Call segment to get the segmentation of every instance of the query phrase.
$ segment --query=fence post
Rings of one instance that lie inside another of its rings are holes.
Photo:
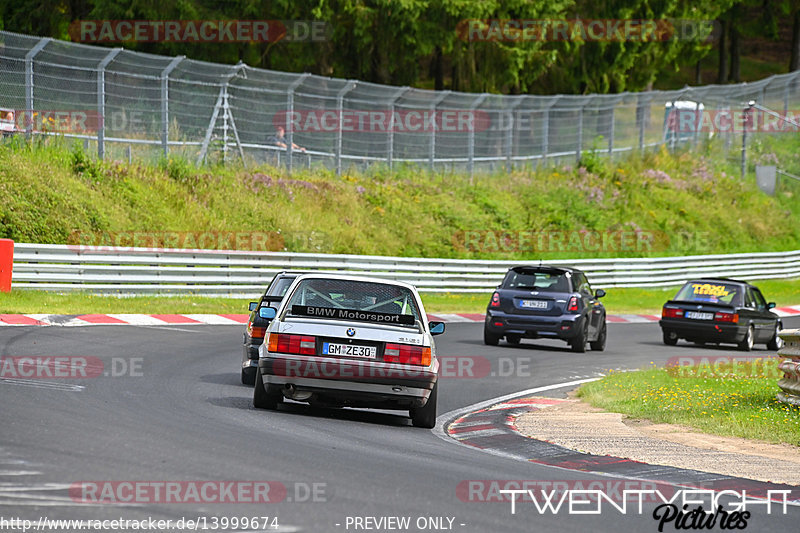
[[[52,39],[50,38],[42,38],[37,43],[25,56],[25,95],[26,105],[25,114],[27,115],[25,119],[26,129],[26,137],[30,138],[33,127],[33,108],[34,104],[33,95],[34,84],[33,61],[35,57]]]
[[[473,126],[468,133],[468,168],[471,182],[474,175],[474,162],[475,140],[475,133],[474,128],[475,124],[474,115],[475,111],[490,94],[484,93],[477,98],[470,106],[470,113],[472,117]]]
[[[11,292],[11,287],[13,264],[13,257],[14,241],[10,239],[0,239],[0,292]]]
[[[104,159],[104,142],[105,120],[105,70],[107,66],[123,49],[117,48],[109,52],[98,65],[97,70],[97,101],[99,121],[97,135],[97,151],[99,160]]]
[[[555,104],[558,101],[559,97],[555,97],[549,104],[547,104],[544,110],[544,114],[542,124],[542,163],[545,164],[547,159],[549,148],[549,128],[550,110]]]
[[[169,100],[169,75],[186,56],[176,56],[161,73],[161,98],[162,132],[162,147],[164,158],[168,158],[169,120],[169,108],[168,104]]]
[[[506,161],[507,173],[511,173],[513,169],[513,144],[514,134],[516,130],[517,124],[515,117],[516,108],[523,102],[525,97],[521,95],[508,111],[508,119],[509,119],[506,137]]]
[[[392,95],[390,107],[390,112],[388,134],[388,146],[387,161],[390,171],[393,167],[394,147],[394,117],[396,101],[411,88],[407,87],[403,87],[397,91]]]
[[[644,150],[644,146],[646,122],[645,110],[649,105],[650,98],[644,97],[640,94],[637,98],[637,121],[639,125],[639,133],[638,144],[640,153]]]
[[[429,166],[432,171],[434,169],[435,153],[436,125],[436,108],[440,102],[444,100],[451,92],[450,90],[441,92],[431,105],[430,110],[431,110],[434,127],[431,133],[429,141]]]
[[[338,122],[336,148],[336,174],[341,176],[341,161],[342,151],[343,129],[343,101],[345,94],[354,88],[358,82],[355,81],[349,81],[337,94],[337,106]]]
[[[288,136],[287,139],[287,152],[288,156],[287,163],[287,171],[290,176],[293,169],[293,131],[292,118],[294,114],[294,98],[295,90],[312,74],[308,73],[304,73],[295,80],[288,88],[287,103],[287,113],[285,119],[285,131]],[[280,166],[280,152],[278,152],[278,166]]]
[[[748,119],[751,114],[754,104],[753,102],[750,102],[745,110],[743,115],[742,140],[741,168],[741,177],[744,178],[746,174],[746,149],[747,137]]]
[[[609,159],[613,158],[613,152],[615,136],[615,115],[616,103],[615,101],[612,108],[611,106],[610,113],[611,114],[610,119],[609,136],[608,143],[608,151]]]
[[[577,131],[576,163],[580,163],[582,151],[583,135],[583,115],[584,107],[582,104],[579,108]]]

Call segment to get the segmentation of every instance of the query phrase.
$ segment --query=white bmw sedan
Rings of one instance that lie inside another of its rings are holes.
[[[360,407],[409,410],[413,426],[433,428],[436,420],[438,362],[432,337],[444,332],[444,323],[428,321],[417,291],[412,285],[390,280],[318,273],[302,275],[294,281],[278,309],[268,307],[259,309],[260,316],[271,320],[264,342],[259,349],[258,370],[256,374],[253,403],[256,408],[273,409],[285,398],[328,407]]]

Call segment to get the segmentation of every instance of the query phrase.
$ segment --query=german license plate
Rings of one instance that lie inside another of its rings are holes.
[[[687,311],[685,314],[686,318],[700,320],[713,320],[714,315],[713,313],[693,311]]]
[[[323,354],[326,355],[351,357],[366,358],[377,358],[377,348],[373,346],[367,346],[343,344],[324,342],[323,345]]]
[[[541,309],[548,309],[548,302],[544,300],[521,300],[520,304],[522,308]]]

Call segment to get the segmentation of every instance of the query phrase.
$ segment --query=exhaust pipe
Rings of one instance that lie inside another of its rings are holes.
[[[298,391],[295,385],[290,383],[285,384],[282,392],[286,398],[301,401],[305,401],[309,399],[314,394],[309,391]]]

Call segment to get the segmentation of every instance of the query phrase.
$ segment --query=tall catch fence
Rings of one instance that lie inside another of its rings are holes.
[[[752,101],[781,115],[800,107],[800,72],[773,76],[754,83],[689,87],[681,90],[599,95],[514,96],[436,91],[258,69],[243,64],[225,65],[73,43],[0,31],[0,112],[13,111],[15,126],[5,124],[4,130],[34,134],[60,134],[81,139],[102,157],[150,159],[173,153],[198,161],[241,158],[247,163],[266,161],[290,167],[321,165],[337,169],[413,162],[437,170],[495,170],[530,164],[575,161],[588,151],[609,155],[661,146],[695,145],[712,135],[722,135],[729,149],[742,150],[742,128],[684,128],[675,110],[740,113]],[[279,126],[285,128],[288,148],[281,148],[270,138]]]

